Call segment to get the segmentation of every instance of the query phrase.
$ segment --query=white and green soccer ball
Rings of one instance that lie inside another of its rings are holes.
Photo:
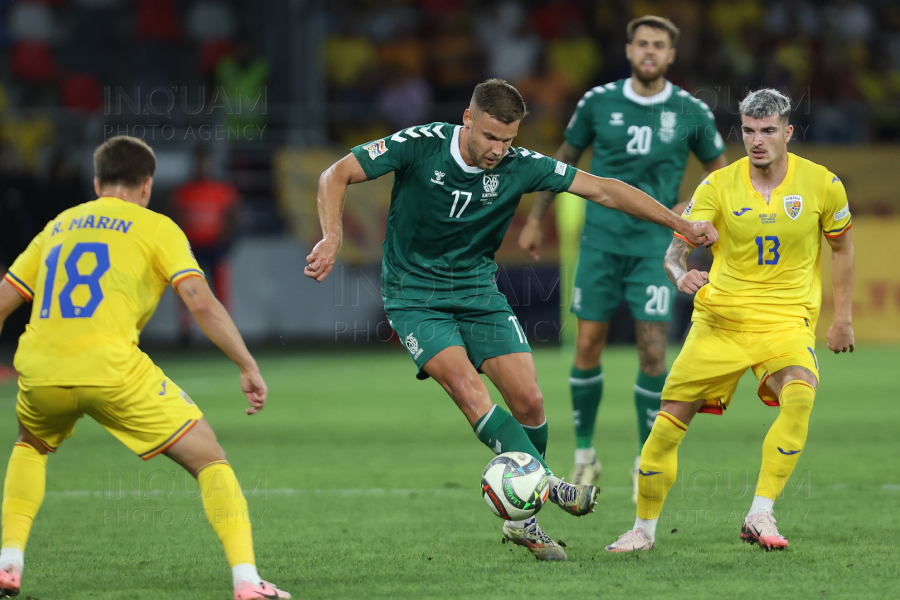
[[[537,513],[547,500],[550,486],[549,479],[544,468],[536,458],[521,452],[507,452],[497,456],[489,462],[483,473],[481,483],[483,498],[495,515],[508,520],[524,520]]]

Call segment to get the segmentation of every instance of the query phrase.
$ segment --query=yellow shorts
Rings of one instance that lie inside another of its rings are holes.
[[[203,414],[190,398],[146,356],[126,384],[119,387],[99,387],[91,386],[69,387],[41,386],[29,387],[19,383],[20,388],[17,399],[17,415],[21,425],[52,452],[74,432],[76,421],[85,414],[93,418],[141,458],[146,460],[168,449],[193,427]]]
[[[750,368],[759,381],[757,393],[764,404],[777,407],[778,399],[765,383],[769,375],[789,366],[800,366],[809,370],[819,379],[814,331],[804,326],[770,332],[746,332],[723,329],[700,323],[694,323],[666,381],[661,398],[665,401],[694,401],[706,398],[706,404],[700,411],[719,415],[728,407],[741,376]]]

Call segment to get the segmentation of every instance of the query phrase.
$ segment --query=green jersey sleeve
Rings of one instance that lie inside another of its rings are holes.
[[[713,114],[705,103],[697,99],[691,99],[696,106],[698,117],[689,146],[700,162],[706,163],[716,159],[723,153],[725,148],[723,139],[717,128]]]
[[[444,123],[435,123],[428,125],[411,127],[384,138],[356,146],[350,150],[359,162],[369,180],[375,179],[390,172],[401,171],[414,164],[421,158],[440,149],[440,144],[426,143],[429,139],[433,142],[435,137],[445,139],[446,130],[453,130]]]
[[[564,135],[566,141],[576,149],[583,150],[589,146],[593,141],[595,136],[594,123],[594,104],[597,100],[591,100],[597,93],[593,90],[589,90],[578,103],[576,109],[571,118],[565,130]]]
[[[568,190],[577,172],[576,168],[555,159],[518,147],[517,154],[522,166],[519,176],[523,194],[538,191],[550,191],[559,193]]]

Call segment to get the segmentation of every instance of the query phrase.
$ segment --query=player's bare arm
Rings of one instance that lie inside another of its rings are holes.
[[[219,347],[241,370],[240,382],[241,388],[251,406],[245,412],[252,415],[264,408],[267,395],[267,388],[255,360],[248,350],[233,321],[224,307],[214,296],[206,282],[198,278],[189,278],[178,284],[177,291],[194,317],[204,334]]]
[[[832,262],[831,273],[835,308],[833,322],[827,333],[827,347],[835,353],[840,353],[848,351],[853,352],[855,345],[854,333],[852,327],[852,294],[855,276],[854,251],[851,230],[847,230],[843,235],[837,238],[826,238],[832,250]]]
[[[679,291],[693,295],[697,290],[708,282],[708,271],[687,270],[687,258],[695,247],[684,240],[674,237],[665,255],[664,264],[664,269],[669,279]]]
[[[541,221],[555,198],[557,194],[551,191],[543,191],[538,193],[533,207],[519,237],[519,247],[528,252],[533,259],[540,259],[539,249],[543,238],[541,226]],[[563,141],[554,158],[569,165],[575,166],[579,160],[583,151],[571,146],[567,141]]]
[[[330,167],[320,176],[317,200],[318,212],[323,233],[323,239],[317,243],[307,258],[308,265],[304,270],[305,275],[321,282],[331,271],[342,243],[342,214],[345,196],[349,185],[366,181],[366,175],[354,154],[349,154]]]
[[[705,180],[712,172],[724,167],[728,165],[727,159],[724,153],[712,161],[703,163],[704,172],[700,179],[701,182]],[[672,209],[673,212],[679,215],[683,213],[689,202],[689,200],[682,202],[675,205]]]
[[[568,191],[603,206],[617,210],[638,218],[664,226],[682,235],[696,245],[708,246],[718,241],[718,233],[712,223],[705,221],[690,221],[677,215],[645,193],[619,180],[597,177],[579,170],[576,175]]]
[[[25,301],[23,297],[9,283],[4,280],[0,279],[0,332],[2,332],[2,328],[6,318]]]

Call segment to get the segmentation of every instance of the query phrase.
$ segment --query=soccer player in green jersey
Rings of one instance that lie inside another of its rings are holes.
[[[541,461],[550,477],[550,500],[578,517],[592,511],[597,491],[593,485],[572,485],[555,478],[544,462],[548,433],[541,392],[538,386],[531,351],[523,330],[495,282],[497,267],[493,259],[523,194],[539,190],[566,191],[679,232],[694,243],[712,244],[719,236],[710,223],[688,222],[637,189],[615,180],[592,176],[554,159],[511,145],[526,110],[520,93],[505,81],[493,79],[478,85],[463,116],[463,126],[440,123],[411,127],[386,138],[356,147],[322,174],[319,181],[318,204],[323,236],[307,258],[306,275],[322,282],[332,269],[342,242],[341,215],[347,186],[395,173],[385,240],[381,286],[387,317],[415,361],[420,379],[432,377],[448,392],[473,428],[479,440],[495,452],[522,451]],[[503,522],[504,537],[526,547],[540,560],[566,560],[566,553],[532,520]],[[512,415],[493,403],[479,372],[484,373],[498,388]]]
[[[601,357],[609,329],[609,321],[624,296],[635,319],[639,366],[634,392],[640,446],[632,473],[634,502],[637,494],[637,468],[641,447],[649,435],[660,404],[660,395],[667,375],[665,352],[674,291],[661,266],[671,235],[666,228],[591,202],[587,204],[571,308],[578,321],[575,358],[569,377],[576,434],[575,466],[570,478],[573,483],[594,483],[602,470],[593,445],[595,423],[603,389]],[[585,148],[594,144],[590,170],[594,175],[617,178],[646,192],[669,208],[674,207],[689,152],[694,152],[708,173],[725,166],[724,145],[708,107],[665,79],[666,71],[673,61],[679,30],[670,20],[648,15],[628,23],[626,52],[633,76],[588,90],[581,100],[565,131],[565,139],[555,156],[559,161],[576,165]],[[551,190],[540,194],[520,235],[519,245],[535,257],[542,238],[540,221],[556,195]]]

